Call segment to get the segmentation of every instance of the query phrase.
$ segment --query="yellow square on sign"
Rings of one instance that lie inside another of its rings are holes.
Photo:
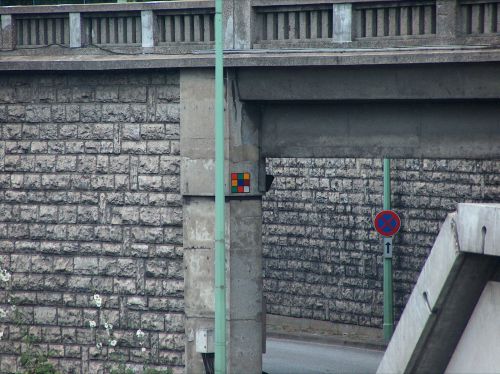
[[[238,186],[238,181],[236,180],[232,180],[232,186],[234,187]]]
[[[250,173],[244,173],[244,180],[249,180],[250,178]]]

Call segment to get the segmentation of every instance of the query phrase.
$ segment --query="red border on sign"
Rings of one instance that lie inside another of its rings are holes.
[[[381,235],[385,237],[390,237],[396,234],[400,229],[401,225],[401,221],[399,216],[394,211],[390,210],[383,210],[377,214],[374,220],[374,226],[377,232]],[[390,218],[396,221],[396,225],[389,230],[384,229],[385,225],[387,221],[383,219],[383,216],[386,216],[390,214]]]

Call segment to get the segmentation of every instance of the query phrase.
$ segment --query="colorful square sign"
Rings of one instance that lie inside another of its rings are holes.
[[[231,173],[231,192],[234,193],[250,193],[250,173]]]

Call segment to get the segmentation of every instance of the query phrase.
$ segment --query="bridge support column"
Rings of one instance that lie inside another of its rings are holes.
[[[259,117],[253,109],[238,100],[234,79],[230,73],[226,83],[226,230],[227,338],[227,373],[262,373],[262,295],[261,194],[263,183],[263,164],[260,159],[258,122],[253,120]],[[185,275],[186,351],[186,373],[204,373],[201,354],[196,351],[196,332],[202,329],[213,330],[214,324],[214,123],[214,75],[211,69],[181,71],[181,191],[183,195],[184,255]],[[231,173],[250,178],[247,192],[231,193]]]

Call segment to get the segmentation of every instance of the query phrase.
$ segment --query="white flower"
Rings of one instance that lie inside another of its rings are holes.
[[[92,320],[88,322],[90,323],[89,324],[90,328],[95,328],[96,326],[96,322]]]
[[[8,315],[7,314],[5,310],[0,308],[0,318],[4,318]]]
[[[113,339],[114,340],[110,340],[109,343],[109,344],[111,347],[115,347],[117,343],[117,341]]]
[[[100,350],[102,349],[102,343],[100,342],[96,344],[96,348]]]
[[[8,282],[11,278],[11,274],[4,269],[1,269],[0,272],[0,280],[3,282]]]
[[[146,348],[144,347],[142,347],[141,350],[142,352],[146,352]]]
[[[101,295],[95,294],[94,293],[93,299],[97,307],[100,308],[102,304],[102,300],[100,296]]]
[[[113,329],[113,325],[109,323],[105,322],[104,326],[106,330],[111,330]]]
[[[12,311],[16,311],[17,309],[16,305],[11,305],[11,309]]]
[[[0,332],[0,340],[3,338],[4,332],[2,332],[4,331]]]
[[[138,339],[143,339],[145,335],[145,334],[140,328],[138,331],[137,329],[136,335]]]

